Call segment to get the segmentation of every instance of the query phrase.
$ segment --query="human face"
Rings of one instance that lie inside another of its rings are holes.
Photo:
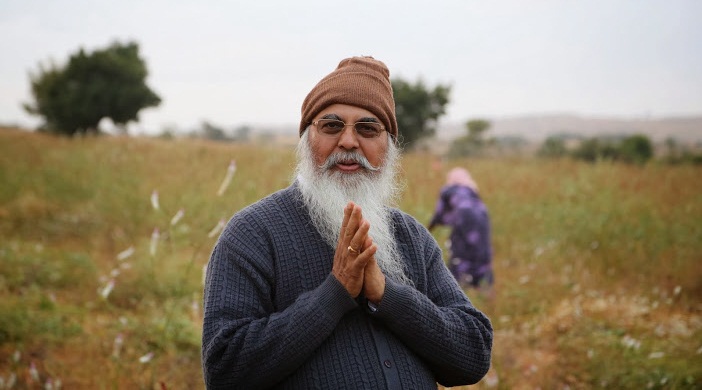
[[[347,152],[352,151],[359,153],[369,161],[373,167],[381,167],[387,153],[389,138],[387,131],[383,131],[380,136],[373,138],[365,138],[358,135],[352,126],[346,126],[339,136],[331,137],[322,134],[311,124],[308,136],[316,165],[320,166],[334,153],[341,151]],[[337,119],[349,124],[361,121],[380,121],[377,117],[367,110],[359,107],[343,104],[334,104],[327,107],[315,116],[314,121],[321,119]],[[345,173],[356,173],[366,169],[356,162],[339,162],[331,169]]]

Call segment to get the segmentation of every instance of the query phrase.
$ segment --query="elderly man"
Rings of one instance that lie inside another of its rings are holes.
[[[218,240],[208,266],[204,298],[203,363],[205,382],[209,389],[241,388],[330,389],[424,389],[475,383],[489,371],[493,331],[489,320],[470,302],[443,263],[441,250],[429,232],[416,219],[392,207],[398,192],[397,169],[399,164],[398,133],[393,96],[387,66],[371,57],[354,57],[345,59],[313,88],[303,102],[296,174],[293,184],[235,213]]]

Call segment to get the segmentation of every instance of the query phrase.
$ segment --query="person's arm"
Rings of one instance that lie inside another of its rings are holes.
[[[421,292],[413,287],[399,284],[387,278],[383,297],[373,315],[384,323],[408,347],[423,358],[432,369],[439,383],[445,386],[451,386],[476,383],[486,374],[490,366],[493,332],[491,324],[487,317],[475,308],[472,305],[444,265],[439,247],[432,240],[423,253],[426,259],[406,259],[420,264],[426,264],[426,292]],[[425,236],[425,243],[430,239]]]
[[[260,241],[252,239],[244,245],[234,246],[229,239],[222,240],[216,245],[208,265],[205,292],[205,314],[203,330],[203,366],[205,381],[208,389],[240,388],[264,388],[272,386],[296,370],[332,332],[343,315],[358,306],[356,302],[336,278],[331,274],[314,290],[301,294],[293,304],[281,311],[277,311],[272,300],[275,276],[271,266],[270,255]],[[236,235],[240,243],[246,238],[244,229],[236,229],[229,234]]]
[[[431,231],[438,225],[442,224],[442,220],[444,213],[444,205],[440,197],[436,203],[434,212],[427,226],[427,230]]]
[[[447,214],[450,210],[450,204],[448,203],[448,199],[447,195],[449,190],[445,187],[441,189],[435,207],[434,212],[427,226],[427,230],[431,231],[438,225],[443,225],[447,224],[446,218]]]

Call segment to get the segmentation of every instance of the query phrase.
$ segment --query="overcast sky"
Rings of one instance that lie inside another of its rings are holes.
[[[228,129],[244,124],[256,126],[298,123],[301,102],[317,81],[333,70],[341,59],[353,55],[371,55],[387,63],[392,75],[413,81],[421,77],[430,87],[438,83],[453,85],[445,122],[459,122],[478,117],[492,118],[541,113],[568,113],[591,116],[636,118],[702,114],[702,1],[696,0],[433,0],[361,1],[301,0],[269,1],[95,0],[1,0],[0,13],[0,122],[32,126],[40,120],[24,113],[20,103],[30,101],[29,72],[50,61],[62,64],[81,47],[91,51],[116,41],[136,40],[149,70],[148,84],[163,100],[161,106],[140,112],[141,124],[130,127],[135,131],[159,132],[166,125],[188,130],[205,120]]]

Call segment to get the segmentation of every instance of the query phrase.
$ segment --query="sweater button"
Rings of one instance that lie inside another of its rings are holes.
[[[384,364],[385,367],[390,368],[392,367],[392,364],[390,360],[385,360],[383,364]]]

